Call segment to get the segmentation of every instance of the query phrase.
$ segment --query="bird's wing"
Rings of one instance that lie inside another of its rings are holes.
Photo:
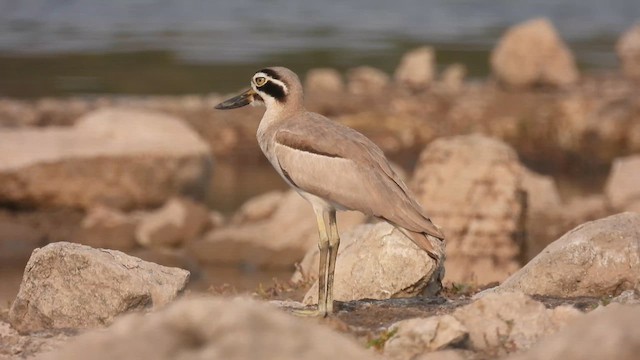
[[[348,209],[356,210],[382,218],[409,231],[428,234],[440,239],[445,238],[437,227],[432,223],[420,205],[414,200],[405,184],[390,167],[383,153],[376,145],[363,135],[349,128],[316,114],[307,113],[303,118],[298,117],[284,123],[275,134],[274,152],[282,172],[292,184],[304,191],[328,200]]]

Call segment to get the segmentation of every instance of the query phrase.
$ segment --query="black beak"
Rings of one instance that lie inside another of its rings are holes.
[[[254,90],[251,88],[241,94],[227,100],[215,106],[215,109],[222,110],[233,109],[245,106],[251,103],[256,100],[255,97],[258,96]]]

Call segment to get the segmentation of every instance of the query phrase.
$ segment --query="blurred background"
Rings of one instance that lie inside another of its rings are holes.
[[[483,284],[504,279],[553,240],[580,223],[631,208],[625,196],[608,193],[613,161],[640,152],[639,35],[628,36],[624,47],[620,39],[640,18],[639,0],[329,0],[325,1],[261,0],[212,1],[208,0],[0,0],[0,306],[11,302],[17,292],[23,269],[33,249],[52,242],[67,241],[122,250],[147,260],[191,270],[194,288],[211,290],[255,292],[266,297],[283,292],[306,252],[316,247],[317,236],[312,211],[296,194],[284,193],[286,186],[266,161],[256,145],[255,132],[263,110],[249,107],[230,112],[214,111],[212,106],[246,86],[255,70],[272,65],[290,66],[306,83],[308,107],[365,133],[385,151],[417,192],[456,195],[457,189],[434,189],[412,175],[430,165],[419,163],[420,154],[435,140],[480,132],[513,148],[536,187],[526,188],[519,172],[508,200],[508,225],[469,201],[452,205],[451,214],[470,220],[469,211],[480,211],[475,218],[495,222],[484,227],[501,233],[478,235],[467,248],[496,249],[504,245],[510,251],[486,255],[495,268],[487,279],[468,273],[449,281]],[[450,232],[452,245],[468,225],[453,224],[435,208],[435,221]],[[455,246],[450,248],[447,274],[455,274]],[[473,269],[473,261],[461,254],[460,269]],[[528,191],[529,205],[511,197]],[[406,74],[423,74],[417,83],[407,82]],[[189,221],[175,223],[175,214],[188,214]],[[309,283],[296,287],[298,301]],[[520,32],[516,40],[505,40],[513,29]],[[360,224],[368,220],[353,217],[344,223]],[[503,237],[508,244],[497,246],[490,242]],[[540,16],[550,21],[544,22],[523,23]],[[523,81],[517,77],[529,71],[532,75]],[[501,53],[502,63],[491,63]]]
[[[0,95],[28,98],[77,94],[179,94],[233,91],[246,85],[248,76],[257,68],[272,64],[287,65],[302,74],[310,68],[321,66],[344,70],[355,66],[367,64],[389,72],[395,68],[401,55],[407,50],[426,43],[438,49],[438,65],[456,62],[464,64],[472,77],[488,75],[488,55],[501,33],[510,26],[533,17],[545,16],[549,18],[575,53],[580,67],[590,69],[607,69],[616,66],[613,44],[620,34],[640,16],[640,8],[635,0],[430,0],[350,0],[344,1],[244,0],[226,1],[188,0],[178,2],[163,0],[0,0]]]

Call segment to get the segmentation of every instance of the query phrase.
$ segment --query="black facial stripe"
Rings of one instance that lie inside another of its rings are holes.
[[[263,69],[258,71],[259,74],[261,72],[269,76],[274,79],[281,80],[281,78],[277,72],[271,69],[267,68]]]
[[[258,90],[268,94],[273,97],[277,100],[283,102],[286,96],[285,90],[281,85],[277,84],[272,81],[268,80],[264,85],[258,88]]]

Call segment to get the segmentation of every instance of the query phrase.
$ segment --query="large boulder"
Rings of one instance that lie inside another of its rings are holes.
[[[548,246],[524,267],[497,287],[486,292],[520,291],[532,295],[541,295],[565,298],[583,296],[601,297],[614,295],[625,290],[640,289],[640,213],[622,213],[581,225],[566,234]]]
[[[491,55],[491,64],[493,72],[500,81],[508,85],[520,87],[540,84],[556,86],[564,86],[572,84],[578,80],[579,74],[572,53],[558,35],[556,30],[549,20],[542,18],[531,20],[513,27],[505,33]]]
[[[49,360],[63,360],[85,359],[89,353],[94,360],[109,359],[132,360],[142,359],[173,360],[224,359],[233,360],[256,359],[349,359],[379,359],[378,355],[345,336],[337,333],[322,325],[290,316],[271,306],[248,299],[197,298],[181,300],[160,312],[147,315],[133,314],[122,318],[105,331],[88,333],[79,337],[58,351],[43,358]]]
[[[640,319],[640,307],[613,304],[603,308],[599,308],[574,322],[552,336],[547,337],[526,352],[509,357],[508,360],[538,360],[549,359],[580,360],[584,359],[597,360],[606,360],[610,359],[623,360],[636,360],[640,351],[640,330],[638,326]]]
[[[605,193],[610,205],[615,209],[621,211],[625,210],[640,209],[640,155],[634,155],[624,158],[619,158],[614,161],[610,174],[605,187]]]
[[[502,142],[479,135],[467,135],[439,139],[433,142],[421,153],[416,169],[412,185],[434,222],[442,228],[447,240],[446,279],[457,282],[472,282],[485,283],[502,280],[519,268],[526,212],[526,193],[522,183],[521,166],[514,150]]]
[[[616,51],[622,66],[623,73],[630,78],[640,80],[640,23],[637,23],[621,36],[616,45]]]
[[[296,192],[292,190],[285,193],[269,193],[251,200],[241,208],[228,225],[214,229],[205,235],[201,240],[187,243],[188,251],[201,262],[216,264],[247,264],[259,266],[290,266],[304,257],[306,250],[318,243],[318,230],[315,215],[310,204]],[[339,230],[344,231],[364,221],[365,216],[357,212],[342,212],[337,215]]]
[[[406,53],[402,58],[400,63],[394,74],[394,80],[400,85],[416,91],[426,89],[435,78],[435,55],[433,49],[427,46],[418,48]]]
[[[362,299],[383,299],[415,296],[426,290],[431,294],[439,290],[441,271],[436,265],[435,261],[423,250],[416,245],[400,231],[393,226],[385,222],[374,224],[361,225],[348,232],[343,234],[344,243],[340,246],[336,263],[334,283],[334,300],[347,301]],[[318,286],[317,280],[305,296],[303,302],[307,304],[317,304]],[[317,269],[317,259],[311,268]]]
[[[87,209],[99,203],[120,209],[159,205],[176,193],[202,195],[208,183],[212,162],[208,146],[196,134],[177,118],[162,114],[122,108],[111,108],[88,113],[72,127],[59,127],[0,130],[0,202],[38,207],[61,206]]]
[[[9,319],[13,327],[22,333],[48,329],[89,328],[110,324],[117,315],[134,310],[155,309],[172,301],[185,287],[189,278],[189,272],[181,269],[164,267],[156,264],[146,262],[115,250],[95,249],[82,245],[63,242],[58,242],[35,250],[27,264],[19,292],[9,311]]]

